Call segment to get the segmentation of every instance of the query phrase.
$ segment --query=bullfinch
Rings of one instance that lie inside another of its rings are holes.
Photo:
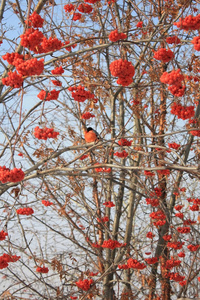
[[[88,127],[84,133],[84,135],[86,143],[89,143],[98,141],[100,138],[99,134],[92,128],[90,127]]]

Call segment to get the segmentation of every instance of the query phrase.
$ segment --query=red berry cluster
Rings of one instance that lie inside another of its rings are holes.
[[[160,78],[160,81],[163,83],[171,85],[168,88],[173,95],[177,97],[180,97],[184,95],[185,90],[185,86],[182,86],[182,81],[184,80],[184,76],[181,74],[180,73],[180,69],[176,70],[174,70],[171,72],[170,73],[164,72]]]
[[[80,3],[82,4],[79,4],[78,8],[77,8],[79,12],[88,14],[92,12],[93,11],[93,7],[90,5],[86,3],[87,4],[83,3]],[[64,6],[65,12],[67,13],[75,10],[75,6],[72,4],[68,4]],[[78,13],[74,13],[73,16],[72,20],[75,21],[80,20],[82,16],[82,14]],[[83,1],[85,2],[92,3],[92,4],[100,0],[89,0],[87,1]]]
[[[109,40],[113,42],[115,42],[119,40],[126,39],[127,37],[127,35],[123,33],[119,33],[117,29],[113,31],[109,34]]]
[[[200,198],[187,198],[188,203],[189,202],[194,202],[192,203],[196,204],[200,205]]]
[[[179,252],[178,255],[180,257],[185,257],[185,253],[183,252]]]
[[[82,16],[82,14],[78,13],[74,13],[73,16],[72,20],[75,21],[80,20]]]
[[[96,115],[89,113],[91,112],[87,112],[83,114],[82,114],[81,118],[87,120],[91,118],[94,118],[95,116]]]
[[[196,51],[200,51],[200,36],[197,36],[196,38],[195,36],[191,42],[194,46],[194,48]]]
[[[131,146],[132,142],[132,140],[130,141],[126,140],[128,139],[123,139],[122,137],[122,139],[118,141],[118,144],[121,146]]]
[[[101,172],[110,173],[111,172],[111,168],[106,168],[98,167],[100,168],[95,168],[96,173],[97,172]],[[100,164],[98,163],[94,164],[96,165]]]
[[[49,271],[50,270],[46,267],[37,267],[36,270],[36,272],[41,273],[48,273]]]
[[[56,91],[55,89],[49,92],[45,91],[46,90],[41,90],[39,94],[37,96],[39,99],[47,101],[53,100],[57,100],[59,95],[60,91]]]
[[[152,238],[156,236],[151,232],[148,232],[146,235],[147,238],[154,239]]]
[[[183,213],[177,213],[176,212],[175,217],[177,217],[181,219],[185,218],[184,217]]]
[[[118,265],[118,268],[121,269],[129,269],[128,265],[126,264],[122,264],[124,265]]]
[[[103,205],[107,206],[105,207],[110,207],[110,208],[115,206],[115,204],[111,201],[106,201],[108,202],[104,202]]]
[[[173,95],[177,97],[181,97],[183,96],[185,92],[185,88],[186,88],[185,86],[171,85],[173,86],[169,86],[168,89]]]
[[[25,33],[20,36],[21,40],[21,45],[28,48],[35,53],[45,53],[53,51],[60,50],[63,45],[64,45],[61,41],[56,38],[53,38],[51,37],[48,39],[44,36],[42,32],[37,29],[36,30],[32,28],[28,28],[25,32]]]
[[[109,68],[110,68],[111,73],[114,77],[118,77],[117,83],[122,85],[123,86],[127,86],[131,84],[133,82],[132,77],[133,77],[135,73],[135,69],[131,62],[129,62],[126,60],[119,59],[119,60],[114,61],[111,63]]]
[[[10,64],[13,64],[15,60],[19,59],[22,60],[24,59],[24,55],[20,54],[16,52],[12,52],[14,53],[6,53],[6,54],[2,56],[3,60],[8,60],[6,61]]]
[[[194,82],[199,82],[200,80],[198,76],[187,75],[186,78],[188,81],[194,80]]]
[[[168,62],[174,58],[174,53],[169,49],[163,48],[161,48],[155,52],[153,57],[157,60],[160,60],[165,63]]]
[[[185,280],[182,281],[181,282],[180,280],[179,285],[183,286],[186,285],[187,281]]]
[[[88,280],[88,279],[83,280],[79,279],[79,281],[75,282],[77,286],[78,287],[83,290],[86,291],[88,291],[93,283],[93,279]]]
[[[183,221],[183,224],[186,225],[193,225],[197,223],[198,222],[190,219],[187,219]]]
[[[155,207],[159,206],[159,200],[155,198],[154,199],[148,198],[146,198],[146,202],[147,204],[153,206],[151,207]]]
[[[65,5],[64,8],[65,12],[67,13],[72,11],[75,10],[75,5],[74,5],[70,3],[70,4]]]
[[[85,0],[83,1],[91,4],[96,4],[94,3],[101,1],[99,0]]]
[[[152,212],[149,216],[153,219],[166,219],[166,217],[163,211],[161,210],[159,210],[155,212]]]
[[[97,221],[100,223],[104,223],[109,221],[109,217],[107,216],[106,216],[102,218],[97,218]]]
[[[188,233],[190,233],[190,227],[177,227],[177,231],[183,234]]]
[[[171,235],[165,234],[162,238],[166,241],[170,241],[172,237]]]
[[[144,173],[144,174],[146,177],[149,176],[155,176],[155,173],[150,171],[145,170]]]
[[[175,242],[176,241],[172,242],[168,242],[167,245],[168,248],[172,248],[176,250],[177,250],[181,249],[184,244],[184,242],[177,242],[179,241]]]
[[[58,67],[57,67],[50,72],[54,75],[60,75],[64,73],[64,68],[63,70],[62,66]]]
[[[24,60],[22,56],[17,53],[10,53],[12,54],[7,53],[4,57],[7,61],[15,66],[18,73],[16,71],[14,72],[10,72],[8,73],[8,77],[2,79],[2,83],[5,85],[10,86],[16,88],[18,88],[22,86],[23,80],[22,76],[26,76],[39,75],[43,72],[44,68],[44,59],[37,60],[36,58],[32,59]]]
[[[154,192],[151,193],[151,196],[157,195],[155,196],[160,197],[162,194],[162,189],[157,187],[155,189],[154,187]]]
[[[196,136],[200,137],[200,130],[194,130],[189,132],[191,133],[190,134],[194,135],[192,136]]]
[[[52,80],[50,81],[54,84],[53,85],[61,87],[59,86],[62,86],[62,82],[58,80]]]
[[[185,280],[182,281],[181,282],[180,280],[179,285],[183,286],[186,285],[187,281]]]
[[[16,256],[16,255],[11,256],[5,253],[1,256],[0,257],[0,269],[2,269],[8,267],[8,263],[13,262],[15,262],[19,260],[20,258],[20,256]]]
[[[153,222],[153,225],[157,227],[158,229],[159,226],[163,226],[166,222],[165,220],[159,220],[155,222]]]
[[[11,170],[10,169],[5,167],[5,166],[1,167],[0,168],[0,180],[2,183],[11,182],[18,182],[23,180],[25,175],[23,171],[19,168],[20,169],[15,168]]]
[[[82,13],[91,13],[93,9],[92,6],[86,3],[85,5],[85,3],[81,3],[78,7],[78,10]]]
[[[192,211],[199,211],[199,205],[198,204],[194,204],[188,208]]]
[[[184,280],[185,276],[182,276],[178,273],[172,272],[170,272],[166,274],[165,277],[171,279],[169,280],[173,280],[177,282],[180,282]]]
[[[184,80],[184,76],[181,74],[180,73],[181,70],[179,68],[178,70],[174,70],[169,73],[168,72],[164,72],[160,78],[160,80],[161,82],[166,84],[173,85],[180,84],[181,86],[181,82]]]
[[[21,87],[23,83],[23,79],[21,75],[20,75],[15,71],[13,72],[8,72],[8,76],[4,78],[2,78],[2,84],[8,86],[15,88],[19,88]]]
[[[102,246],[97,243],[92,243],[92,247],[97,248],[102,248],[100,247]]]
[[[82,102],[83,102],[87,99],[90,99],[97,100],[94,95],[90,92],[85,90],[84,86],[80,86],[76,87],[71,87],[67,89],[71,92],[73,93],[71,94],[75,101]]]
[[[16,69],[20,75],[25,76],[39,75],[43,72],[44,68],[44,59],[37,60],[37,58],[32,58],[34,59],[25,60],[27,61],[21,60],[15,60],[13,64],[15,65]]]
[[[51,202],[47,200],[42,200],[42,203],[43,205],[48,207],[49,206],[53,205],[53,202]]]
[[[119,77],[117,81],[115,82],[118,84],[124,86],[129,86],[133,81],[132,77]]]
[[[175,208],[174,209],[178,211],[180,211],[183,207],[183,205],[177,205],[173,207]]]
[[[140,103],[140,101],[136,99],[134,99],[129,102],[132,104],[133,104],[133,106],[139,105]]]
[[[80,160],[82,160],[86,159],[89,155],[82,155],[80,158]]]
[[[186,30],[186,31],[191,30],[196,30],[200,29],[200,14],[196,16],[194,16],[190,15],[184,18],[180,18],[179,22],[175,22],[174,25],[176,25],[178,28]]]
[[[2,230],[0,233],[0,241],[5,240],[6,236],[8,236],[8,233],[7,233]]]
[[[25,208],[20,208],[16,210],[17,214],[24,215],[32,215],[34,212],[35,211],[31,208],[27,207]]]
[[[148,216],[154,220],[158,220],[154,222],[153,221],[153,225],[157,227],[160,226],[162,226],[167,222],[165,221],[166,217],[163,211],[161,210],[157,210],[159,211],[153,212]]]
[[[200,246],[200,245],[193,245],[191,244],[187,246],[188,249],[192,252],[193,252],[197,251]]]
[[[174,142],[175,143],[168,143],[168,147],[172,149],[178,150],[180,148],[180,144],[178,144]]]
[[[15,168],[11,170],[10,173],[10,177],[9,181],[12,182],[18,182],[23,180],[25,176],[24,172],[20,169],[22,168]]]
[[[53,128],[41,128],[41,129],[37,126],[36,128],[35,126],[34,132],[34,136],[38,139],[47,140],[49,138],[57,138],[57,137],[59,134],[59,132],[55,132]]]
[[[138,28],[142,28],[143,26],[143,22],[141,21],[137,23],[136,26]]]
[[[145,260],[147,264],[154,264],[158,262],[158,258],[157,257],[154,257],[150,258],[146,258]]]
[[[183,119],[184,120],[192,118],[195,115],[194,106],[182,106],[182,105],[175,102],[174,102],[171,107],[171,113],[177,116],[178,116],[179,119]]]
[[[31,26],[35,28],[43,27],[43,25],[44,19],[42,18],[41,17],[38,13],[37,15],[37,12],[34,11],[29,17],[28,20],[25,21],[26,24],[31,27]]]
[[[102,242],[104,243],[100,246],[103,248],[107,248],[113,250],[113,249],[122,247],[126,246],[126,244],[120,243],[119,242],[115,240],[109,239],[109,240]]]
[[[45,36],[42,41],[41,45],[44,50],[45,53],[53,51],[60,50],[63,45],[64,45],[61,41],[56,38],[52,38],[51,36],[48,40]]]
[[[21,40],[21,45],[24,47],[28,48],[32,51],[36,53],[43,53],[41,46],[42,41],[44,37],[43,33],[37,29],[36,30],[32,28],[28,28],[25,32],[25,33],[20,36]]]
[[[126,158],[128,155],[128,151],[127,153],[124,149],[122,152],[118,152],[114,153],[114,157],[115,156],[122,158]]]
[[[19,260],[20,258],[20,256],[12,255],[4,254],[3,253],[4,257],[6,257],[8,262],[15,262]]]
[[[131,268],[141,270],[147,267],[146,266],[144,263],[141,263],[135,259],[130,258],[130,259],[127,260],[127,264],[128,268]]]
[[[176,36],[171,36],[173,37],[168,37],[166,38],[166,42],[169,44],[180,44],[181,42],[181,40]]]

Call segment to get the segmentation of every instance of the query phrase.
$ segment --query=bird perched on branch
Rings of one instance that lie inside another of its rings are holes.
[[[88,143],[95,142],[99,140],[100,138],[99,134],[94,129],[90,127],[88,127],[84,133],[85,141]]]

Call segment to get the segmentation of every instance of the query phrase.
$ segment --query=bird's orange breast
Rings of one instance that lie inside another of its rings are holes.
[[[85,131],[84,138],[85,136],[85,141],[88,143],[94,142],[98,139],[97,136],[94,131],[90,130],[92,131],[86,132]]]

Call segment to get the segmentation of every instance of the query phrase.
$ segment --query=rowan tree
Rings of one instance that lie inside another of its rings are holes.
[[[87,0],[70,2],[49,0],[13,2],[2,0],[0,10],[1,32],[1,90],[0,199],[0,249],[1,299],[118,299],[173,300],[183,297],[199,297],[200,268],[199,259],[199,214],[200,198],[199,187],[200,170],[199,166],[200,106],[199,84],[200,18],[198,1],[178,0],[144,1]],[[101,138],[87,144],[83,136],[89,126],[99,132]]]

